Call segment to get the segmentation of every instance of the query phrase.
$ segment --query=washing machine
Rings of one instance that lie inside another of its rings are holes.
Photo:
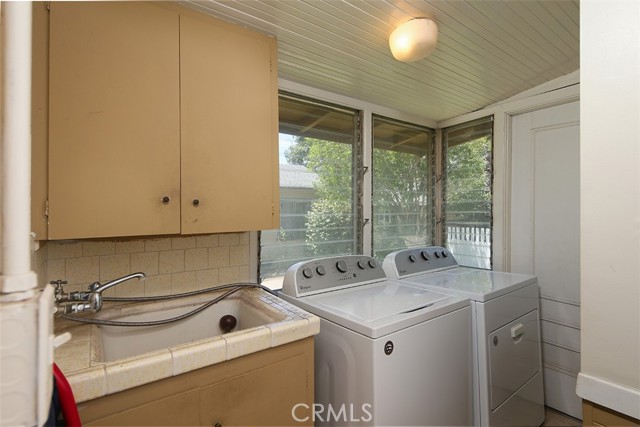
[[[383,261],[383,267],[388,277],[399,279],[403,283],[421,287],[425,289],[467,297],[471,299],[473,336],[474,426],[540,426],[544,420],[544,399],[540,333],[539,292],[536,276],[498,272],[458,266],[454,256],[444,247],[423,247],[404,250],[389,254]]]
[[[471,311],[469,299],[387,279],[382,267],[374,258],[363,256],[344,256],[318,259],[296,264],[286,272],[280,297],[321,318],[320,332],[315,338],[315,403],[312,408],[299,407],[292,413],[298,420],[313,419],[316,425],[337,426],[393,426],[470,425],[472,421]]]

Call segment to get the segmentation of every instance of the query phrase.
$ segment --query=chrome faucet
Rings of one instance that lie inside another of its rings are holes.
[[[112,287],[129,280],[135,278],[142,279],[146,278],[146,274],[141,272],[136,272],[138,273],[133,273],[113,280],[101,285],[99,282],[95,282],[89,286],[89,290],[93,292],[101,293]]]
[[[103,301],[102,293],[108,289],[119,284],[134,278],[142,280],[146,277],[145,273],[137,272],[110,281],[103,284],[99,282],[95,282],[88,286],[88,291],[77,291],[69,293],[65,293],[63,287],[68,282],[59,280],[49,282],[56,286],[55,293],[56,312],[67,314],[83,312],[97,312],[101,310]]]

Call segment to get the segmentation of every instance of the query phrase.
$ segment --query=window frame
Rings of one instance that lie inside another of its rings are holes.
[[[494,198],[495,154],[495,118],[493,114],[485,116],[440,129],[441,167],[441,179],[439,180],[441,185],[441,196],[440,198],[441,208],[438,221],[441,226],[439,232],[441,233],[440,246],[446,246],[448,233],[446,217],[447,215],[447,161],[448,145],[446,136],[446,132],[450,132],[488,123],[490,124],[490,135],[491,141],[489,169],[490,167],[489,182],[489,189],[490,193],[489,206],[489,265],[487,270],[493,270],[494,266],[494,209],[493,202]],[[470,141],[460,143],[463,144]]]
[[[281,89],[278,94],[279,102],[283,100],[290,100],[311,107],[316,106],[320,109],[340,113],[344,113],[353,116],[353,129],[351,149],[351,186],[352,190],[351,203],[351,208],[353,220],[353,253],[363,253],[362,236],[363,213],[362,208],[363,190],[362,181],[363,161],[362,120],[363,114],[362,110],[297,94]],[[276,276],[262,277],[262,254],[264,248],[262,244],[262,231],[258,231],[256,244],[258,252],[256,262],[256,280],[261,282],[278,283],[283,276]],[[290,134],[286,130],[278,133]],[[282,131],[281,121],[279,118],[279,126]],[[340,135],[337,131],[334,135]],[[276,231],[274,230],[262,230],[266,231]]]
[[[376,118],[387,123],[428,132],[429,136],[428,158],[429,170],[427,178],[428,182],[429,190],[426,195],[427,200],[430,207],[430,214],[429,216],[431,220],[429,225],[431,240],[427,245],[435,245],[437,237],[437,221],[436,184],[437,180],[436,159],[437,129],[427,126],[406,121],[393,118],[381,114],[371,113],[371,124],[370,161],[371,167],[369,176],[371,181],[370,204],[371,209],[370,246],[370,255],[373,256],[375,243],[374,226],[374,217],[373,194],[375,190],[373,182],[376,171],[373,166],[373,160],[375,145],[375,136],[374,132]]]

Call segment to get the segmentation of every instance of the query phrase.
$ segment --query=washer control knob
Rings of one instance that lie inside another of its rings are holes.
[[[357,266],[361,269],[365,269],[366,265],[366,264],[363,260],[359,260],[357,263]]]
[[[442,255],[443,258],[446,258],[448,256],[446,252],[447,251],[442,251],[441,255]]]
[[[336,263],[336,267],[339,272],[343,273],[347,272],[348,267],[345,261],[341,260]]]
[[[415,255],[414,254],[410,254],[409,257],[409,261],[413,263],[414,262],[416,262],[416,258],[417,259]]]
[[[305,278],[310,278],[313,276],[313,272],[311,268],[307,267],[303,269],[302,273]]]
[[[421,251],[421,255],[422,259],[425,259],[423,260],[427,261],[429,260],[427,251],[423,251],[425,250]]]
[[[318,275],[322,276],[325,275],[326,271],[324,266],[320,265],[321,266],[316,267],[316,271]]]
[[[376,268],[378,265],[376,261],[372,259],[368,261],[368,263],[369,267],[374,268]]]
[[[440,254],[436,251],[435,253],[434,251],[434,254],[436,258],[440,258]]]

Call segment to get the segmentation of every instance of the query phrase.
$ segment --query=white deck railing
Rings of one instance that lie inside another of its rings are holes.
[[[491,269],[491,229],[482,227],[451,226],[447,226],[447,247],[454,255],[459,264],[465,266],[487,269]]]

